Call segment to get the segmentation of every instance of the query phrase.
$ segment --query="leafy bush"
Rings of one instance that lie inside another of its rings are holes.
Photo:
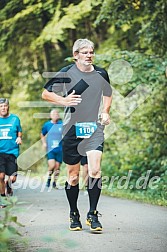
[[[13,215],[12,211],[16,205],[22,204],[19,202],[17,202],[17,197],[10,197],[12,198],[2,199],[2,203],[3,203],[8,206],[2,209],[1,208],[2,216],[0,220],[0,251],[10,251],[9,248],[9,243],[11,240],[15,235],[20,236],[22,236],[21,235],[17,229],[17,226],[24,226],[18,222],[17,217],[18,216]]]

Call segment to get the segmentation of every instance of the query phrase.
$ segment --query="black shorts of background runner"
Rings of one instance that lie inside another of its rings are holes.
[[[86,139],[81,138],[77,138],[76,135],[75,130],[75,126],[73,125],[66,135],[63,138],[62,145],[63,143],[63,161],[67,164],[72,165],[76,164],[80,162],[83,156],[86,156],[86,152],[89,151],[94,150],[98,150],[102,152],[103,152],[104,135],[103,130],[104,130],[104,126],[98,123],[97,122],[97,126],[98,126],[96,130],[90,138],[84,138]]]
[[[9,176],[16,176],[17,174],[18,167],[17,165],[17,161],[16,157],[12,154],[10,154],[0,153],[0,172],[2,172]]]
[[[83,156],[81,160],[81,165],[83,166],[87,164],[88,164],[87,156]]]

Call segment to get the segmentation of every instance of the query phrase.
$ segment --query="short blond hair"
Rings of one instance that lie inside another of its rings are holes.
[[[74,42],[73,49],[73,55],[75,52],[79,52],[80,49],[84,47],[92,47],[94,50],[94,43],[91,41],[85,38],[86,39],[79,39]]]

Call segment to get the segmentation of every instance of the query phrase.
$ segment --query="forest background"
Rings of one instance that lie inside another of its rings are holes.
[[[36,142],[40,143],[40,133],[42,125],[48,118],[48,113],[54,106],[42,101],[41,96],[43,87],[47,80],[43,72],[55,72],[72,61],[72,46],[74,41],[79,38],[87,38],[95,42],[95,64],[105,68],[109,73],[111,84],[114,90],[113,97],[113,106],[111,110],[112,123],[108,129],[102,163],[102,172],[106,179],[105,184],[109,185],[103,191],[109,195],[140,199],[161,205],[166,205],[167,195],[167,136],[166,105],[167,97],[166,82],[167,74],[166,70],[167,64],[166,56],[167,42],[167,2],[163,0],[142,1],[138,0],[76,0],[72,1],[64,0],[21,0],[0,0],[0,96],[10,99],[10,111],[20,117],[23,130],[23,143],[21,147],[21,153],[25,153],[31,147],[31,151],[25,158],[25,162],[39,156],[42,147],[39,143],[37,148]],[[46,160],[44,156],[37,161],[27,168],[39,174],[46,170]],[[130,173],[130,178],[127,188],[125,188],[125,179]],[[143,94],[148,92],[147,99],[142,100]],[[60,113],[63,113],[63,108],[58,108]],[[128,96],[127,100],[122,98]],[[153,182],[151,187],[149,181]],[[19,167],[25,171],[24,167]]]

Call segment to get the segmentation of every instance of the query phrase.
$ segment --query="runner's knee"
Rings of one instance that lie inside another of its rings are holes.
[[[79,182],[79,174],[77,173],[69,173],[69,177],[68,180],[71,185],[77,185]]]
[[[99,165],[98,167],[93,167],[89,169],[89,176],[95,178],[100,178],[101,177],[101,173]]]
[[[0,173],[0,181],[3,182],[5,178],[5,174],[4,173]]]

